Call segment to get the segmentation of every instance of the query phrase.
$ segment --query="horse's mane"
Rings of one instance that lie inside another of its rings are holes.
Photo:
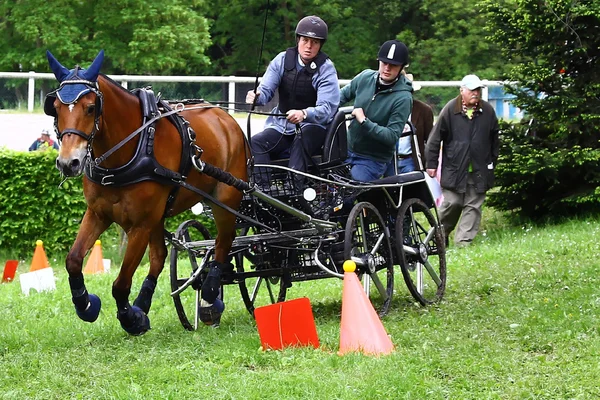
[[[120,84],[109,77],[105,74],[103,73],[98,74],[101,76],[105,79],[111,84],[118,87],[122,92],[135,97],[135,96],[130,90],[126,89]]]

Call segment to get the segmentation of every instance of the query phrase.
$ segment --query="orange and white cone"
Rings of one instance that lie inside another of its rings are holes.
[[[102,251],[101,246],[101,240],[96,240],[86,264],[83,273],[86,274],[92,274],[103,273],[105,272],[104,268]]]
[[[32,260],[30,268],[30,272],[39,270],[50,267],[46,254],[44,249],[42,240],[36,240],[36,246]]]
[[[349,352],[359,352],[369,355],[385,355],[394,352],[394,346],[386,332],[382,323],[365,292],[355,273],[356,265],[354,261],[348,260],[344,262],[344,279],[342,299],[342,310],[340,336],[340,348],[338,354],[343,355]]]

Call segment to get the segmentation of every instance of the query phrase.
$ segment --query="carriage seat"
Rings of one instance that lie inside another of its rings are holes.
[[[425,180],[425,172],[421,171],[413,171],[405,173],[402,174],[394,175],[378,179],[372,181],[369,183],[376,184],[404,184],[421,180]]]
[[[313,156],[313,159],[318,166],[325,167],[340,164],[346,159],[348,155],[346,117],[352,109],[352,107],[341,107],[338,111],[329,126],[327,130],[321,155],[319,156]]]

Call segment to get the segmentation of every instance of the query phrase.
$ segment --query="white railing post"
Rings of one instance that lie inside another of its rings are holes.
[[[228,85],[228,102],[229,102],[228,106],[228,110],[231,115],[233,115],[235,110],[235,92],[236,94],[235,87],[234,76],[230,76],[231,80]]]
[[[35,85],[35,77],[34,79],[35,72],[33,71],[29,71],[28,90],[28,111],[33,113],[34,107]]]

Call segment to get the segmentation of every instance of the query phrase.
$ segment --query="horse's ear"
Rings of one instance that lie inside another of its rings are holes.
[[[49,65],[57,80],[61,82],[67,77],[70,72],[70,70],[65,67],[53,56],[49,50],[46,52]]]
[[[101,50],[96,57],[92,64],[86,70],[82,72],[82,76],[86,79],[92,82],[96,81],[102,65],[104,57],[104,50]]]

